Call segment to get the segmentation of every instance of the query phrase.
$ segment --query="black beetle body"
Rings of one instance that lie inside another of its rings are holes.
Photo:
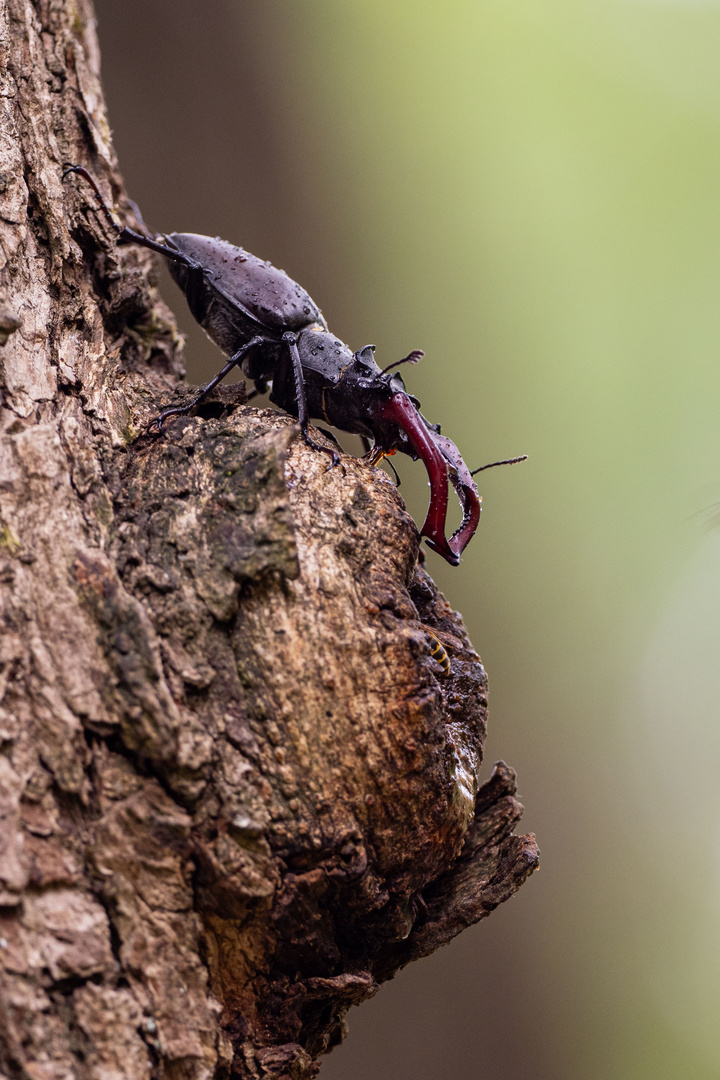
[[[330,332],[321,311],[305,290],[284,272],[225,240],[187,233],[145,235],[119,224],[106,204],[93,177],[81,166],[68,166],[63,174],[78,173],[93,187],[103,211],[115,231],[118,243],[139,244],[163,255],[176,282],[185,293],[192,315],[230,359],[188,406],[164,409],[154,421],[160,431],[168,417],[189,412],[237,365],[262,393],[272,381],[271,401],[298,419],[306,444],[331,456],[333,466],[341,462],[337,451],[314,442],[307,430],[310,418],[319,419],[349,433],[359,434],[372,445],[371,462],[397,450],[424,461],[431,485],[430,507],[421,532],[430,546],[455,566],[479,523],[480,499],[472,476],[455,445],[421,415],[418,401],[408,394],[399,373],[377,367],[371,345],[354,352]],[[448,541],[444,534],[448,500],[448,479],[457,490],[463,509],[463,521]],[[413,363],[422,353],[414,352],[404,359]]]
[[[377,423],[368,412],[369,396],[375,388],[381,396],[406,390],[399,374],[384,375],[374,360],[372,345],[355,352],[330,333],[321,311],[309,294],[283,271],[228,242],[195,234],[170,233],[163,236],[167,245],[202,267],[202,273],[195,276],[185,263],[169,260],[170,274],[185,293],[192,314],[213,341],[230,357],[260,335],[263,341],[255,344],[242,360],[243,373],[262,391],[266,382],[272,380],[271,401],[287,412],[297,414],[296,388],[290,364],[282,362],[288,346],[285,335],[294,334],[303,377],[308,416],[375,441]]]
[[[283,271],[222,239],[184,233],[169,233],[164,238],[168,245],[202,268],[202,274],[195,279],[186,264],[169,260],[170,273],[186,295],[192,315],[227,355],[233,355],[240,341],[251,339],[261,327],[268,335],[277,334],[278,346],[285,331],[301,331],[315,324],[327,331],[327,325],[320,310],[307,293]],[[274,364],[264,377],[271,378]]]

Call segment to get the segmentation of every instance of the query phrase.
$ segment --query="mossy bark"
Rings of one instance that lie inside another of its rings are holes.
[[[132,222],[112,152],[99,78],[99,57],[90,0],[4,0],[0,5],[0,341],[0,822],[0,1072],[13,1078],[129,1080],[152,1077],[306,1078],[315,1075],[318,1057],[342,1036],[343,1014],[406,963],[432,951],[510,896],[537,864],[535,840],[511,834],[519,815],[512,771],[503,765],[477,790],[486,718],[486,676],[461,624],[418,561],[419,534],[386,474],[350,457],[328,472],[326,456],[306,448],[291,417],[246,406],[241,386],[219,391],[198,416],[176,420],[162,438],[143,435],[148,422],[174,395],[182,372],[178,334],[153,284],[153,257],[138,248],[116,248],[76,180],[61,181],[64,162],[83,162]],[[448,654],[449,668],[431,658],[438,638]]]

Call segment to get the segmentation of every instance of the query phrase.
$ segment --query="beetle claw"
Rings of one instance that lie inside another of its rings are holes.
[[[421,532],[428,545],[452,565],[458,565],[462,552],[476,530],[481,510],[480,498],[471,474],[454,443],[429,425],[407,394],[397,391],[382,406],[382,418],[395,422],[405,433],[413,450],[423,462],[428,472],[431,487],[430,504]],[[444,533],[448,506],[448,478],[452,483],[460,500],[464,516],[460,526],[447,541]]]
[[[316,448],[323,451],[331,456],[331,461],[325,470],[326,473],[339,466],[345,475],[345,469],[339,454],[333,449],[316,444],[315,445]]]
[[[327,472],[338,466],[342,466],[341,458],[337,451],[332,447],[328,447],[314,441],[305,428],[301,425],[301,430],[304,442],[310,448],[314,450],[323,452],[331,457],[331,462],[327,467],[325,471]]]
[[[159,435],[163,434],[163,419],[160,415],[152,419],[147,425],[145,429],[145,434],[149,436],[150,435],[155,434]]]
[[[433,440],[451,467],[450,480],[458,494],[463,512],[462,522],[452,535],[448,543],[449,547],[459,556],[473,535],[478,525],[482,502],[470,472],[454,443],[448,438],[438,433],[433,433]]]
[[[192,405],[183,407],[173,407],[162,410],[148,425],[147,430],[148,435],[152,432],[153,427],[157,427],[157,434],[163,434],[166,420],[173,416],[180,415],[187,415],[195,404],[193,401]]]
[[[325,472],[327,473],[331,471],[337,466],[341,468],[343,475],[346,475],[345,467],[342,462],[339,455],[335,453],[333,455],[333,459],[330,464],[326,467]]]

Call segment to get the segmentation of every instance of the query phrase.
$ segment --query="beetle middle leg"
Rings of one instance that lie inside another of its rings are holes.
[[[150,429],[156,424],[161,433],[165,422],[171,416],[187,414],[205,399],[210,392],[219,384],[234,367],[241,363],[248,351],[252,348],[263,343],[265,339],[261,336],[256,336],[239,350],[238,350],[224,366],[208,383],[204,385],[194,399],[188,405],[172,407],[162,410],[149,426]]]
[[[298,419],[305,443],[310,447],[330,455],[332,460],[329,469],[341,464],[340,455],[333,449],[317,443],[311,438],[307,430],[309,419],[302,366],[297,345],[298,333],[288,332],[283,335],[283,341],[287,345],[291,360],[293,371]]]

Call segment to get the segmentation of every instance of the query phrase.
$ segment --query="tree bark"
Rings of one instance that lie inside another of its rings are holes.
[[[477,790],[486,718],[486,677],[461,623],[418,561],[419,535],[387,475],[351,457],[327,472],[327,458],[303,445],[292,417],[245,406],[242,386],[221,389],[195,416],[176,420],[161,439],[142,434],[161,406],[175,399],[182,372],[178,333],[154,286],[152,255],[136,247],[117,248],[85,187],[61,175],[64,162],[85,163],[128,223],[134,222],[114,160],[99,78],[99,55],[90,0],[1,0],[0,271],[0,388],[0,620],[0,1078],[130,1080],[153,1077],[312,1078],[318,1057],[342,1037],[344,1013],[407,962],[430,953],[512,894],[538,863],[534,838],[511,835],[520,814],[512,771],[501,763]],[[447,672],[433,658],[430,629],[450,657]]]

